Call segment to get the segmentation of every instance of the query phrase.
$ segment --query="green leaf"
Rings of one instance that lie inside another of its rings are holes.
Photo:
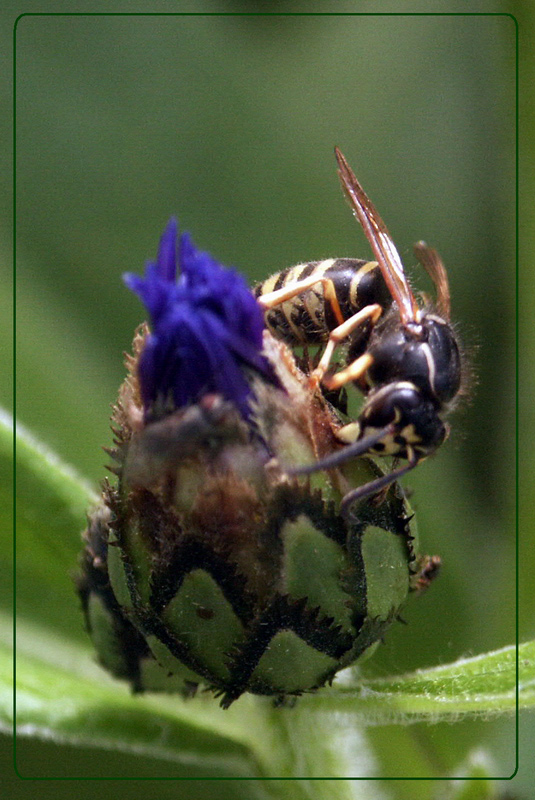
[[[443,720],[456,720],[463,716],[489,716],[514,712],[516,707],[516,650],[514,645],[482,655],[458,660],[451,664],[416,671],[405,675],[388,678],[362,679],[355,678],[349,683],[319,693],[309,699],[310,705],[354,713],[370,724],[408,723],[422,721],[437,722]],[[519,645],[519,708],[535,707],[535,641]]]
[[[15,442],[16,464],[16,593],[18,616],[29,619],[38,619],[46,625],[81,641],[86,639],[73,591],[72,576],[76,570],[80,541],[80,533],[85,526],[86,511],[98,498],[91,488],[74,470],[63,463],[57,456],[36,440],[22,426],[17,425]],[[5,562],[1,564],[3,574],[12,575],[12,566],[8,556],[11,550],[8,538],[11,527],[10,512],[12,505],[10,496],[13,446],[12,421],[5,412],[0,417],[0,474],[2,490],[2,535],[7,538],[0,548]],[[11,588],[4,586],[0,600],[1,607],[10,607]]]
[[[31,736],[61,744],[114,750],[167,762],[170,777],[225,777],[256,778],[269,776],[300,777],[298,770],[303,770],[303,775],[347,775],[347,762],[332,745],[331,737],[319,727],[307,732],[304,713],[293,714],[294,709],[273,709],[270,700],[248,696],[238,701],[230,711],[223,711],[211,695],[204,695],[187,702],[177,697],[153,695],[132,696],[126,687],[112,679],[98,667],[80,646],[63,640],[55,633],[48,633],[19,622],[16,667],[16,713],[18,737]],[[10,653],[7,631],[4,625],[0,655],[0,731],[9,732],[12,726]],[[332,794],[324,793],[319,784],[311,797],[348,799],[347,786],[340,784]],[[297,787],[288,797],[301,797],[301,790]],[[18,763],[19,769],[24,776],[24,763]],[[54,777],[53,765],[50,774],[36,777]],[[258,790],[258,797],[267,796],[267,792]],[[286,791],[275,796],[286,797]],[[344,726],[336,734],[340,737]],[[94,774],[102,774],[97,767]]]
[[[17,683],[16,706],[18,736],[31,735],[61,743],[121,750],[153,757],[194,769],[198,775],[259,776],[262,771],[251,750],[237,735],[231,736],[196,718],[193,707],[181,714],[177,703],[166,704],[146,698],[132,698],[125,687],[119,687],[102,675],[95,665],[94,676],[77,674],[72,668],[72,661],[76,654],[73,648],[64,647],[56,641],[71,657],[66,659],[65,667],[50,664],[38,657],[21,652],[17,654]],[[2,690],[6,687],[9,678],[2,669]],[[4,710],[2,721],[6,727],[10,724]],[[78,660],[82,665],[85,659],[80,652]]]
[[[180,775],[193,768],[198,776],[209,775],[245,777],[314,777],[350,775],[357,763],[363,774],[373,773],[373,763],[362,735],[350,719],[332,725],[325,712],[321,712],[322,724],[311,725],[311,714],[306,703],[295,708],[276,709],[269,698],[244,696],[229,710],[223,711],[211,695],[202,695],[190,701],[162,695],[132,696],[124,685],[110,678],[80,646],[63,640],[57,635],[24,623],[18,624],[16,669],[17,681],[16,705],[17,734],[78,746],[87,746],[138,754],[169,762],[171,775]],[[11,730],[11,676],[7,626],[3,633],[4,644],[0,648],[0,730]],[[347,798],[347,789],[341,784],[325,794],[319,783],[312,797]],[[293,796],[300,797],[297,789]]]

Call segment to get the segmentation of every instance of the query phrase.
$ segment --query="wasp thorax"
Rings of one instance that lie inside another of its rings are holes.
[[[89,630],[103,665],[118,677],[127,678],[135,690],[174,690],[186,695],[202,684],[222,695],[226,706],[246,691],[280,697],[317,688],[376,645],[403,605],[419,571],[413,522],[398,486],[392,485],[379,505],[372,497],[361,502],[347,519],[340,512],[340,500],[349,491],[376,478],[382,471],[367,457],[309,477],[289,477],[288,470],[339,451],[337,432],[343,423],[297,366],[289,349],[256,326],[255,310],[237,282],[187,242],[181,249],[181,266],[188,279],[186,288],[174,282],[170,243],[163,237],[158,263],[147,270],[146,284],[128,279],[145,298],[152,324],[138,333],[112,420],[116,445],[111,451],[117,483],[104,482],[102,504],[90,517],[79,586]],[[206,328],[219,331],[219,340],[205,338]],[[233,283],[226,295],[221,289],[222,279]],[[212,343],[219,353],[214,363]]]
[[[371,383],[375,385],[382,385],[391,381],[402,380],[409,381],[424,391],[429,397],[441,404],[451,400],[459,391],[461,379],[461,361],[458,345],[451,327],[438,317],[423,314],[421,323],[401,327],[394,317],[388,318],[384,325],[380,326],[372,338],[369,349],[373,362],[368,372]]]

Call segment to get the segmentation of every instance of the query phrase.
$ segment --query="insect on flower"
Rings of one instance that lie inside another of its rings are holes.
[[[340,500],[347,492],[382,476],[379,467],[366,456],[305,478],[290,477],[281,465],[296,468],[313,460],[327,459],[340,448],[338,434],[343,423],[320,391],[297,366],[292,351],[265,329],[263,312],[243,278],[196,249],[185,233],[179,239],[177,276],[177,225],[171,220],[161,239],[157,260],[147,265],[144,277],[128,274],[124,282],[143,300],[151,324],[139,327],[111,421],[115,446],[108,449],[116,481],[104,481],[100,505],[89,515],[78,587],[88,629],[102,664],[114,675],[129,681],[134,691],[174,691],[189,696],[201,685],[221,696],[225,708],[246,691],[281,698],[317,688],[332,680],[336,673],[376,647],[412,592],[419,593],[431,579],[430,559],[417,553],[416,524],[402,492],[393,484],[380,507],[365,499],[359,506],[359,519],[345,519],[340,513]]]
[[[407,465],[396,466],[388,473],[350,491],[343,499],[342,510],[346,513],[355,501],[377,493],[415,467],[443,443],[450,431],[442,418],[461,389],[462,363],[457,337],[450,323],[450,295],[447,274],[438,253],[421,241],[415,247],[415,254],[434,282],[437,294],[436,304],[419,305],[407,280],[399,254],[384,223],[338,148],[335,152],[342,186],[356,217],[361,224],[377,260],[373,262],[350,259],[332,259],[304,264],[282,271],[256,287],[255,294],[266,313],[266,322],[274,335],[292,345],[326,344],[322,357],[309,375],[312,386],[320,383],[328,390],[337,390],[352,382],[364,393],[364,404],[357,421],[339,429],[338,436],[346,445],[343,449],[313,464],[292,469],[291,474],[308,474],[338,466],[350,459],[369,453],[407,459]],[[347,346],[346,366],[332,375],[328,368],[336,348],[344,342]]]

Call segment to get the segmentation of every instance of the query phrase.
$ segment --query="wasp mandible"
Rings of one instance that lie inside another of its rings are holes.
[[[450,430],[442,418],[461,389],[462,363],[459,342],[450,322],[450,290],[446,271],[437,252],[421,241],[414,246],[414,253],[435,284],[437,302],[417,301],[405,274],[401,259],[387,228],[339,149],[335,149],[342,188],[372,248],[376,261],[335,259],[299,265],[276,274],[255,288],[255,295],[265,311],[267,326],[276,337],[294,346],[327,343],[317,366],[310,373],[310,382],[334,391],[352,382],[364,393],[364,405],[356,422],[343,427],[339,433],[346,446],[336,453],[313,464],[292,470],[290,474],[306,474],[335,467],[350,459],[369,453],[406,459],[407,463],[347,494],[340,505],[345,514],[353,502],[380,491],[415,467],[443,443]],[[348,344],[345,366],[333,375],[328,370],[336,348],[342,343]]]

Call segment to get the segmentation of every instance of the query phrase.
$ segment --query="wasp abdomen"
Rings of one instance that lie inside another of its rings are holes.
[[[291,345],[313,345],[327,342],[331,331],[358,311],[371,304],[379,304],[385,308],[391,304],[391,297],[377,262],[346,258],[338,258],[299,264],[275,274],[254,288],[254,293],[257,298],[291,286],[311,277],[317,278],[317,284],[266,310],[265,317],[267,326],[273,335]],[[325,278],[331,282],[332,292],[325,292]]]

